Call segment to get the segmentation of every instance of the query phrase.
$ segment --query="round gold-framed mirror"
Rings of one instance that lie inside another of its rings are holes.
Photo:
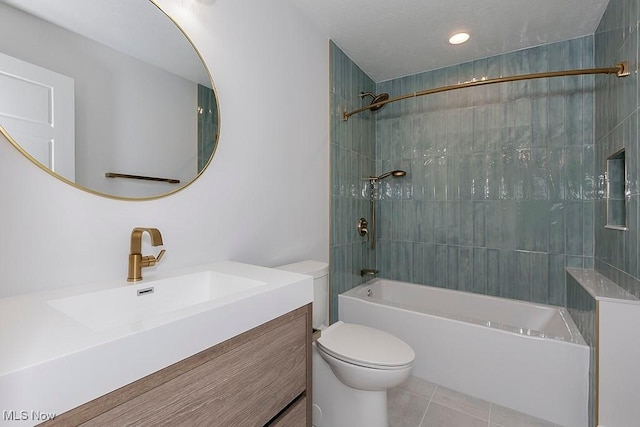
[[[39,167],[61,180],[80,189],[103,196],[127,200],[148,200],[172,194],[193,182],[209,165],[217,147],[220,123],[219,105],[210,73],[197,50],[181,28],[151,0],[0,0],[0,132],[21,152]]]

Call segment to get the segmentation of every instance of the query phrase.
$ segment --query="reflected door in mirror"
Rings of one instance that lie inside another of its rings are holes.
[[[34,159],[47,167],[52,171],[73,182],[75,181],[75,150],[74,123],[75,119],[74,88],[74,80],[58,73],[0,53],[0,123],[15,138],[21,141],[21,145]]]

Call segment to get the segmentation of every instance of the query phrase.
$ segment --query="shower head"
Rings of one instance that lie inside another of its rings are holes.
[[[371,177],[368,179],[372,180],[377,181],[381,180],[390,176],[397,177],[403,177],[407,175],[406,171],[400,170],[396,170],[388,172],[387,172],[377,177]]]
[[[362,98],[366,97],[364,96],[369,96],[373,99],[372,100],[370,104],[375,104],[379,102],[385,101],[389,99],[389,94],[387,93],[383,93],[376,95],[370,92],[361,92],[359,96]],[[381,106],[376,106],[369,109],[372,111],[376,111],[384,106],[385,105],[379,105]]]

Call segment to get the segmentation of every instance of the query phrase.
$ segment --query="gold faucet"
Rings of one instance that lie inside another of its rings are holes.
[[[152,246],[159,246],[163,245],[162,237],[160,231],[155,228],[141,228],[137,227],[132,230],[131,236],[129,260],[127,281],[134,282],[142,280],[142,268],[153,266],[161,260],[165,252],[164,248],[159,254],[157,258],[152,255],[146,256],[142,256],[141,252],[142,240],[142,236],[144,232],[148,232],[151,238],[151,242]]]

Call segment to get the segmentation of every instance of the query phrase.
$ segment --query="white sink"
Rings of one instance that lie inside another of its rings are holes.
[[[313,279],[309,276],[229,261],[224,261],[205,265],[186,267],[179,270],[148,272],[142,283],[126,284],[123,279],[92,283],[82,286],[0,299],[0,343],[7,343],[0,352],[0,403],[6,408],[26,409],[35,408],[39,412],[62,413],[113,391],[309,303],[313,301]],[[138,292],[151,287],[154,291],[138,297]],[[19,424],[27,426],[36,423],[27,421]]]
[[[251,291],[267,283],[208,270],[154,281],[148,281],[112,289],[87,293],[51,300],[46,302],[52,307],[93,330],[99,332],[126,325],[134,327],[148,327],[150,322],[155,322],[171,313],[200,304],[218,300],[222,302],[236,297],[240,297],[247,291]]]

